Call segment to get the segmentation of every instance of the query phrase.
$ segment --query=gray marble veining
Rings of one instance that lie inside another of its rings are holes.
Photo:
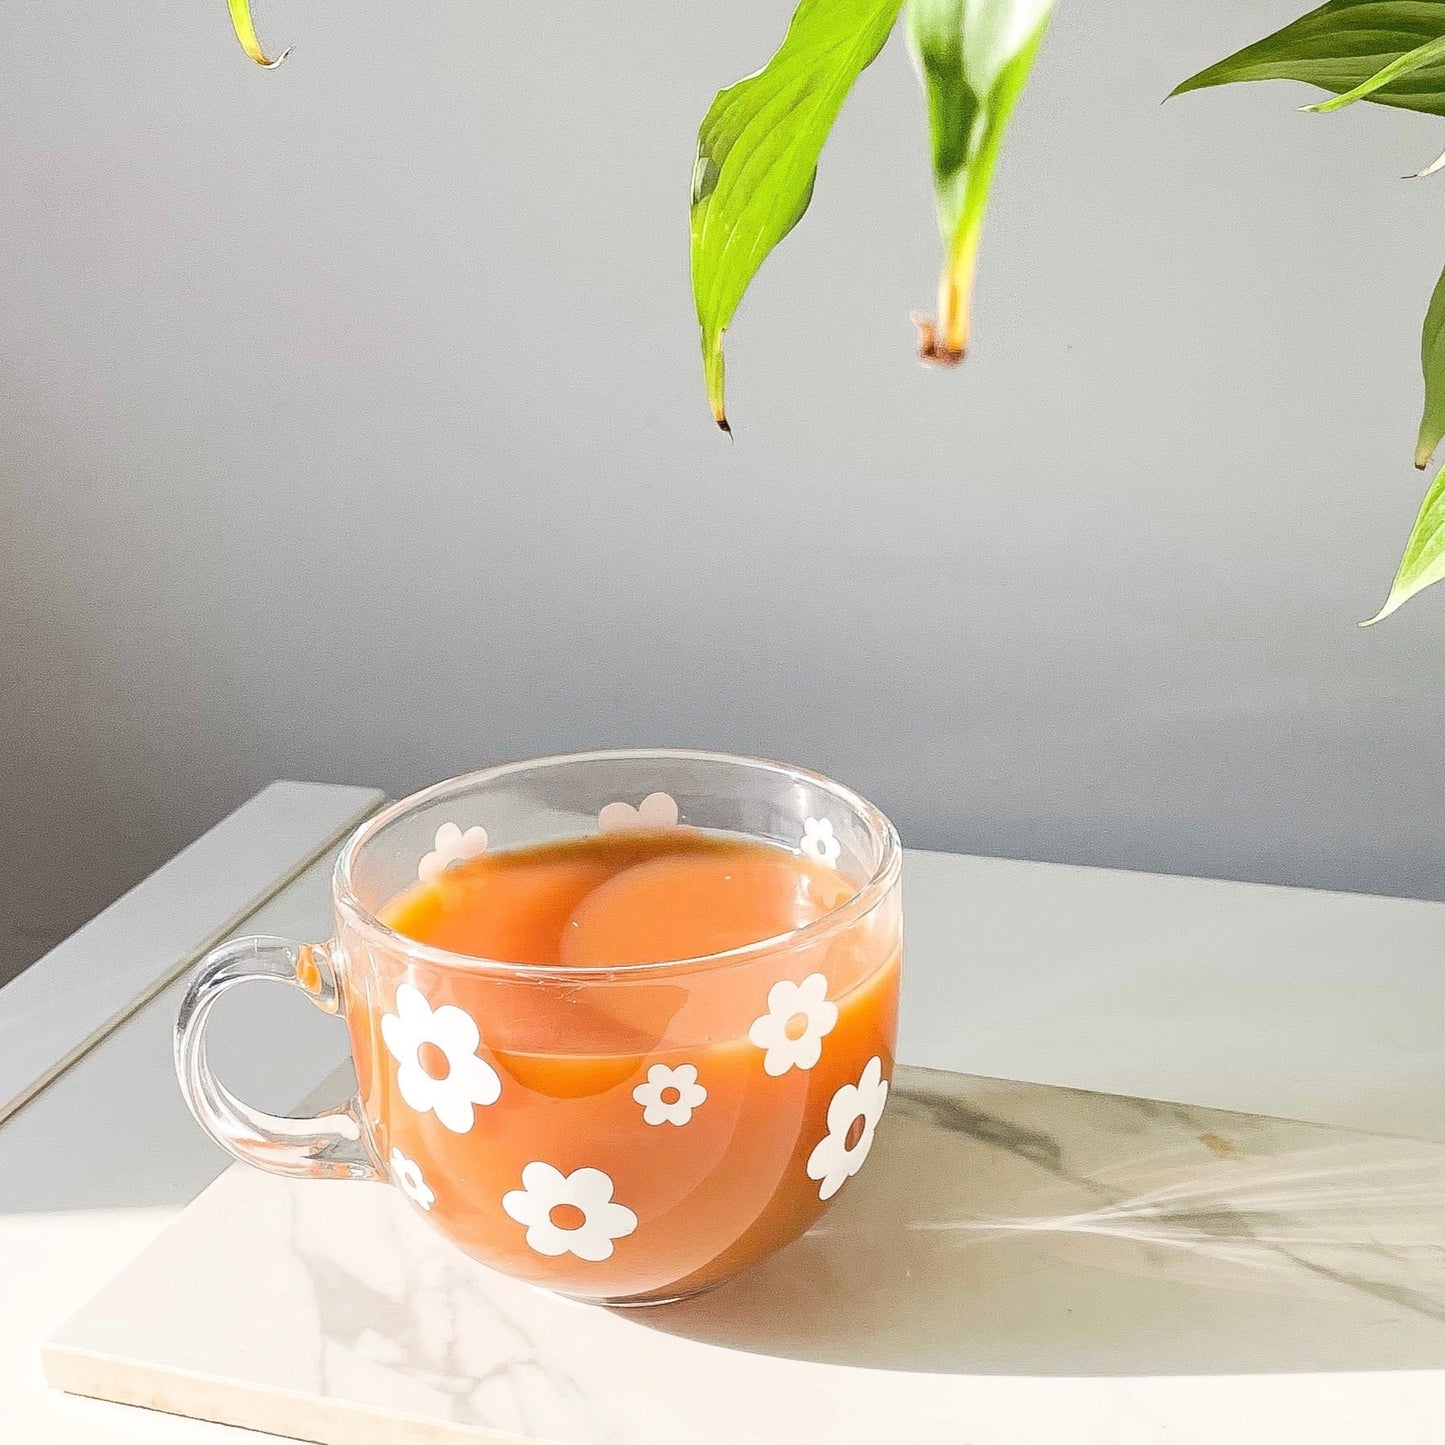
[[[613,1313],[564,1301],[498,1276],[456,1254],[394,1191],[380,1186],[282,1181],[237,1168],[222,1178],[47,1346],[47,1373],[61,1387],[329,1442],[525,1439],[563,1445],[929,1440],[967,1418],[973,1442],[1049,1439],[1049,1418],[1098,1419],[1112,1443],[1175,1440],[1172,1422],[1224,1408],[1220,1382],[1277,1381],[1266,1403],[1239,1404],[1238,1441],[1286,1398],[1298,1423],[1329,1394],[1320,1378],[1369,1371],[1436,1381],[1418,1439],[1445,1438],[1445,1333],[1445,1146],[1148,1101],[903,1068],[871,1161],[809,1236],[713,1294],[676,1305]]]

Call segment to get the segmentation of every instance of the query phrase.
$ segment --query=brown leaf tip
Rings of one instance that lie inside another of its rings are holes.
[[[733,435],[732,429],[728,420],[725,415],[720,415],[715,418],[718,428],[731,439]]]
[[[943,367],[955,367],[964,359],[965,353],[964,349],[951,347],[946,343],[932,318],[915,313],[910,317],[917,330],[918,355],[920,360],[927,364]]]

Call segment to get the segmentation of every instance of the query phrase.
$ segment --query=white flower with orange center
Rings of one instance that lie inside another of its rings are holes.
[[[680,1126],[688,1124],[695,1109],[702,1105],[708,1097],[707,1089],[698,1083],[698,1068],[689,1062],[672,1068],[662,1062],[650,1066],[647,1081],[633,1089],[633,1099],[644,1108],[644,1123],[656,1127],[665,1123]]]
[[[396,991],[396,1013],[383,1016],[381,1028],[386,1047],[397,1063],[397,1087],[404,1101],[420,1115],[431,1111],[450,1132],[464,1135],[474,1127],[474,1106],[490,1106],[501,1096],[501,1081],[493,1067],[477,1055],[481,1033],[472,1017],[454,1004],[432,1009],[417,987],[404,983]]]
[[[402,1154],[398,1148],[392,1148],[389,1159],[392,1176],[398,1187],[424,1211],[429,1211],[435,1201],[435,1193],[425,1182],[419,1165]]]
[[[784,979],[774,983],[768,994],[768,1013],[757,1018],[749,1028],[749,1040],[764,1051],[764,1070],[771,1076],[781,1076],[793,1068],[808,1070],[816,1064],[821,1056],[823,1038],[836,1026],[838,1007],[826,998],[828,983],[823,973],[812,973],[799,984]]]
[[[639,1222],[633,1210],[613,1201],[613,1180],[601,1170],[584,1166],[566,1175],[550,1164],[536,1160],[523,1168],[521,1175],[522,1189],[507,1192],[502,1199],[503,1210],[514,1220],[526,1227],[526,1243],[534,1252],[552,1258],[568,1253],[590,1262],[600,1262],[612,1257],[615,1240],[632,1234]]]
[[[872,1146],[877,1125],[886,1105],[889,1085],[882,1077],[881,1059],[875,1056],[866,1065],[857,1084],[845,1084],[838,1089],[830,1102],[827,1117],[828,1133],[814,1148],[807,1162],[806,1171],[809,1177],[820,1182],[819,1197],[823,1202],[833,1197],[847,1180],[860,1170]]]

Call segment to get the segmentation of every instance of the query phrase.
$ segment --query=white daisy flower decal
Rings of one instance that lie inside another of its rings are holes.
[[[698,1070],[694,1064],[683,1064],[674,1069],[665,1064],[657,1063],[650,1067],[647,1080],[633,1090],[633,1099],[644,1108],[644,1123],[655,1126],[667,1123],[682,1127],[690,1121],[693,1111],[707,1100],[707,1090],[697,1082]]]
[[[836,1026],[838,1007],[826,999],[827,979],[822,973],[812,973],[798,985],[784,979],[774,983],[768,994],[768,1013],[757,1018],[749,1028],[749,1040],[765,1051],[764,1070],[771,1076],[780,1076],[795,1068],[810,1070],[820,1059],[823,1039]]]
[[[382,1034],[386,1047],[397,1063],[397,1086],[405,1102],[418,1113],[434,1112],[445,1128],[460,1135],[470,1131],[474,1122],[474,1107],[494,1104],[502,1091],[497,1072],[477,1054],[481,1034],[474,1020],[461,1008],[447,1004],[433,1011],[422,993],[410,984],[401,984],[396,991],[396,1013],[382,1017]]]
[[[390,1165],[392,1176],[398,1187],[424,1211],[429,1211],[435,1200],[435,1193],[425,1182],[419,1165],[404,1156],[398,1148],[392,1148],[390,1156]]]
[[[800,842],[800,849],[818,860],[835,867],[841,854],[841,842],[836,838],[831,820],[808,817],[804,821],[804,834]]]
[[[428,881],[456,863],[474,858],[484,853],[488,845],[487,831],[479,825],[462,830],[455,823],[447,822],[439,827],[434,836],[434,850],[424,855],[418,865],[418,879]]]
[[[679,809],[675,800],[665,792],[655,792],[645,797],[636,808],[625,801],[615,801],[604,806],[598,813],[598,829],[600,833],[665,829],[675,827],[679,820]]]
[[[580,1168],[566,1175],[550,1164],[536,1160],[522,1168],[522,1189],[507,1192],[502,1199],[503,1210],[514,1220],[527,1227],[526,1244],[538,1254],[554,1257],[569,1253],[583,1260],[600,1263],[614,1253],[614,1240],[632,1234],[638,1222],[635,1212],[612,1200],[613,1182],[607,1174],[595,1168]]]
[[[830,1102],[827,1117],[828,1133],[811,1152],[806,1167],[809,1178],[820,1181],[819,1196],[823,1202],[833,1197],[847,1180],[860,1170],[872,1146],[877,1124],[884,1110],[889,1086],[882,1078],[881,1060],[875,1056],[866,1065],[857,1084],[845,1084],[838,1089]]]

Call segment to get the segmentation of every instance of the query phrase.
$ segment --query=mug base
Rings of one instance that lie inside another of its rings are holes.
[[[692,1288],[646,1295],[609,1298],[586,1298],[575,1296],[566,1296],[580,1303],[622,1310],[643,1308],[677,1303],[704,1295],[718,1288],[725,1280],[715,1280]]]

